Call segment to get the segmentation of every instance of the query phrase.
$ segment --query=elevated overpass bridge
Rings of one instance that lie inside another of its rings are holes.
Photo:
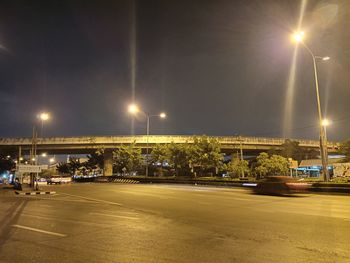
[[[135,136],[104,136],[76,137],[66,137],[36,138],[35,143],[37,150],[37,154],[44,152],[51,154],[87,154],[95,152],[98,149],[104,149],[104,171],[105,175],[112,175],[113,159],[112,161],[113,150],[123,145],[129,145],[135,142],[135,146],[144,150],[148,147],[150,148],[157,144],[168,144],[173,143],[177,144],[186,143],[193,143],[195,136],[167,135],[153,135],[149,136],[141,135]],[[263,151],[274,150],[281,150],[285,139],[277,138],[251,137],[231,136],[209,136],[209,138],[216,138],[220,144],[221,151],[227,153],[233,153],[242,148],[246,154],[256,154]],[[29,154],[34,144],[33,138],[0,138],[0,148],[4,148],[9,147],[18,149],[19,156]],[[293,139],[293,141],[298,141],[300,147],[311,149],[319,149],[319,141],[315,140],[303,140]],[[328,142],[327,146],[330,153],[339,151],[340,143],[332,142]]]
[[[193,143],[195,136],[167,135],[152,135],[148,136],[142,135],[134,136],[107,136],[73,137],[58,137],[36,138],[37,152],[48,152],[51,154],[87,154],[93,152],[98,149],[115,149],[123,145],[129,145],[135,142],[136,147],[145,149],[148,143],[150,148],[157,144],[166,144],[173,143],[177,144],[186,143]],[[258,152],[272,150],[280,150],[282,145],[286,139],[278,138],[250,137],[232,136],[209,136],[207,137],[217,139],[221,146],[222,152],[234,152],[241,147],[244,150],[250,152]],[[33,138],[0,138],[0,147],[20,147],[22,152],[29,152],[33,144]],[[304,148],[315,149],[319,149],[319,140],[314,140],[293,139],[291,140],[299,142],[299,146]],[[337,152],[341,143],[333,142],[328,142],[328,152]]]

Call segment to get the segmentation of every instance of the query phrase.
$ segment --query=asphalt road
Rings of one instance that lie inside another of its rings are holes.
[[[241,188],[223,188],[177,185],[81,184],[44,187],[46,190],[56,190],[57,194],[50,196],[46,195],[34,196],[13,196],[13,193],[2,190],[0,194],[0,262],[175,262],[316,262],[350,262],[350,196],[340,195],[322,195],[312,194],[295,197],[262,196],[253,194]]]

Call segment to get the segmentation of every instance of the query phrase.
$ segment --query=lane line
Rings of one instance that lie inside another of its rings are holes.
[[[115,205],[122,206],[122,204],[114,202],[98,199],[94,199],[94,198],[87,197],[76,195],[69,194],[61,192],[61,194],[69,196],[76,197],[88,200],[95,201],[102,203],[110,204]]]
[[[159,199],[166,200],[170,199],[174,199],[176,197],[166,196],[167,197],[157,195],[157,194],[148,193],[144,192],[139,192],[125,191],[121,191],[115,190],[114,192],[118,193],[122,193],[127,194],[139,196],[152,197]]]
[[[102,203],[98,201],[82,200],[66,199],[62,199],[54,198],[56,199],[46,198],[38,198],[36,199],[43,200],[56,201],[71,202],[87,203],[92,204],[99,204]]]
[[[20,214],[25,217],[29,217],[39,219],[51,221],[54,220],[62,222],[66,222],[75,224],[80,225],[78,224],[90,225],[98,227],[105,226],[105,224],[100,223],[90,222],[78,220],[74,220],[66,219],[56,218],[52,216],[41,216],[24,213]]]
[[[117,211],[118,213],[125,214],[133,215],[137,216],[139,213],[138,212],[134,212],[130,211],[131,212],[127,211]],[[108,212],[110,212],[110,210],[106,211],[107,210],[101,210],[99,211],[104,213],[105,211],[108,215]]]
[[[255,201],[257,200],[245,198],[237,198],[233,197],[232,199],[234,200],[241,201]]]
[[[27,230],[37,232],[46,234],[51,235],[62,237],[66,237],[67,235],[54,232],[48,231],[43,230],[29,227],[20,225],[12,225],[12,227],[14,227]]]
[[[128,219],[138,220],[140,218],[135,217],[123,216],[118,215],[106,214],[100,213],[90,212],[92,213],[88,213],[92,215],[97,215],[111,217],[119,218]]]

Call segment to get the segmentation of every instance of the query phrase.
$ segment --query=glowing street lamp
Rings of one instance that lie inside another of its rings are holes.
[[[41,126],[40,137],[43,137],[43,134],[44,122],[48,121],[50,118],[50,114],[46,112],[41,112],[43,113],[38,114],[38,117],[41,122]]]
[[[295,32],[292,36],[292,39],[296,42],[302,42],[305,34],[304,33],[303,31],[297,31],[299,32]]]
[[[139,107],[135,104],[131,104],[130,106],[129,104],[128,111],[129,113],[134,114],[138,113],[139,111]]]
[[[162,119],[164,119],[167,117],[166,113],[162,112],[159,114],[151,114],[143,112],[146,116],[147,120],[146,135],[146,178],[148,175],[149,166],[148,164],[149,142],[150,124],[150,118],[153,117],[158,117]],[[128,111],[129,113],[134,115],[139,112],[141,111],[137,105],[135,104],[131,104],[130,106],[129,104]]]
[[[39,119],[43,121],[45,121],[49,120],[50,116],[48,113],[44,112],[39,114]]]
[[[327,119],[323,119],[321,123],[323,127],[324,126],[325,127],[330,125],[332,123]]]
[[[314,74],[316,94],[318,114],[319,119],[320,137],[320,150],[322,162],[322,167],[324,179],[324,181],[329,181],[330,177],[329,178],[328,165],[328,161],[327,142],[325,128],[326,125],[323,125],[324,121],[322,117],[321,105],[320,102],[319,87],[318,80],[317,67],[316,60],[328,61],[331,58],[327,56],[324,57],[320,56],[315,56],[311,49],[307,46],[303,40],[305,36],[304,32],[300,31],[295,33],[294,33],[292,37],[295,42],[300,43],[304,46],[311,56],[313,61]]]

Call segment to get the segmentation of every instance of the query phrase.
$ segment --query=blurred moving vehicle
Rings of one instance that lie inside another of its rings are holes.
[[[307,191],[311,186],[311,184],[302,182],[290,177],[286,176],[269,176],[262,181],[257,184],[253,191],[258,194],[282,195],[288,195],[297,193],[301,193]]]
[[[52,176],[48,178],[47,177],[47,181],[46,179],[48,185],[57,184],[71,183],[72,182],[72,178],[70,177],[56,176]]]

